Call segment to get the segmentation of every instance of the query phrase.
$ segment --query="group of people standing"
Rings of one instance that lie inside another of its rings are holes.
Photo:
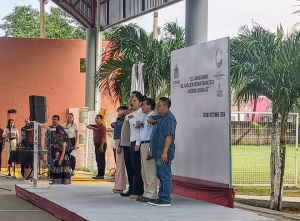
[[[62,125],[59,124],[60,117],[57,115],[52,116],[52,125],[49,127],[53,130],[48,130],[46,135],[47,139],[47,145],[50,151],[48,158],[49,163],[52,169],[52,180],[51,184],[70,184],[71,180],[70,178],[75,172],[76,159],[79,140],[78,137],[78,125],[74,121],[74,114],[68,113],[67,122]],[[9,119],[6,127],[4,130],[0,128],[0,141],[1,149],[0,155],[1,157],[2,149],[6,149],[7,153],[8,171],[8,176],[11,176],[10,169],[14,165],[10,158],[10,152],[16,150],[18,146],[32,150],[33,150],[33,123],[27,118],[24,120],[25,126],[21,128],[21,136],[19,135],[19,131],[15,126],[14,119]],[[24,170],[27,165],[21,165],[21,173],[24,178]],[[1,166],[2,160],[0,156],[0,170],[1,172]]]
[[[103,117],[100,115],[95,116],[95,125],[88,125],[87,128],[93,130],[94,135],[93,139],[95,147],[95,152],[98,169],[98,173],[93,179],[104,179],[105,169],[105,155],[107,147],[106,138],[106,132],[114,132],[113,138],[115,142],[116,150],[115,158],[116,164],[115,184],[113,192],[135,200],[157,206],[170,206],[171,202],[172,176],[171,165],[175,152],[175,140],[176,120],[174,116],[170,111],[171,101],[165,97],[161,97],[157,104],[153,99],[144,97],[139,91],[133,91],[130,97],[130,109],[125,106],[120,106],[117,110],[117,121],[111,124],[112,128],[107,130],[102,121]],[[51,184],[71,184],[71,175],[74,175],[78,145],[78,126],[74,121],[73,113],[69,113],[65,124],[61,125],[59,123],[60,118],[57,114],[52,117],[52,124],[46,135],[50,152],[48,160],[52,168],[52,180]],[[9,161],[10,151],[15,150],[18,144],[28,147],[33,149],[33,127],[29,120],[25,118],[25,125],[22,129],[22,142],[20,142],[19,133],[12,119],[9,119],[7,127],[3,130],[0,127],[0,146],[6,146],[9,166],[9,176],[11,163]],[[129,187],[127,192],[123,192],[126,188],[126,176],[125,169],[126,169]],[[157,184],[159,181],[159,191],[157,194]]]
[[[154,100],[150,98],[146,98],[139,92],[135,91],[131,93],[130,102],[130,109],[125,106],[121,106],[117,110],[118,119],[111,125],[114,130],[114,134],[115,146],[117,147],[115,184],[113,192],[125,197],[129,197],[141,202],[146,202],[152,205],[159,206],[171,206],[172,175],[171,168],[171,163],[174,158],[175,150],[174,139],[175,141],[176,120],[174,116],[170,111],[171,101],[165,97],[161,97],[156,105]],[[123,192],[126,188],[126,179],[125,168],[126,168],[129,186],[128,192]],[[159,191],[157,194],[157,185],[159,179]]]

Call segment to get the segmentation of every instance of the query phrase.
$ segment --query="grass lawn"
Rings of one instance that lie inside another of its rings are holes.
[[[270,146],[254,146],[240,145],[236,146],[232,145],[232,182],[235,187],[236,194],[257,195],[270,195],[270,187],[266,186],[259,186],[270,183]],[[296,177],[295,174],[296,170],[296,166],[298,167],[297,183],[300,188],[300,155],[296,152],[295,147],[288,146],[286,156],[286,163],[284,183],[287,185],[293,185]],[[300,196],[300,190],[296,188],[290,188],[285,188],[285,196]],[[296,158],[294,157],[298,154],[298,159],[297,166],[295,163]],[[253,186],[238,186],[241,185],[248,185],[250,184]]]

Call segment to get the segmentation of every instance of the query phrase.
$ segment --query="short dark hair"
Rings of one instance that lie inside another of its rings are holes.
[[[139,93],[142,94],[138,91],[134,91],[130,93],[133,94],[137,94]]]
[[[135,94],[137,99],[138,99],[139,102],[144,102],[145,100],[145,96],[143,96],[140,92],[136,91],[133,91],[132,94]]]
[[[96,117],[99,117],[102,121],[103,117],[103,116],[99,114],[100,115],[96,115]]]
[[[60,118],[59,115],[54,115],[53,114],[52,119],[55,118],[57,118],[59,122]]]
[[[117,111],[122,110],[128,110],[128,107],[126,106],[121,106],[117,108]]]
[[[167,105],[169,109],[171,106],[171,100],[169,98],[165,97],[161,97],[160,99],[159,97],[159,101],[160,101]]]
[[[154,110],[156,105],[156,102],[151,98],[146,98],[145,101],[147,105],[150,105],[152,110]]]

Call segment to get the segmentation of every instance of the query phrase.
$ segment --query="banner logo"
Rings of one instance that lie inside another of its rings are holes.
[[[175,79],[179,77],[179,69],[177,63],[174,70],[174,77]]]
[[[221,67],[223,62],[222,58],[223,52],[221,48],[219,46],[218,49],[216,51],[215,60],[217,68],[220,68]]]

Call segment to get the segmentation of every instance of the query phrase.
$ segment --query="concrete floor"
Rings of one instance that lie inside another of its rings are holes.
[[[203,221],[201,220],[209,221],[219,220],[242,221],[260,221],[273,220],[252,213],[220,206],[200,201],[173,195],[172,198],[172,207],[156,207],[145,204],[111,193],[112,185],[59,185],[51,186],[50,189],[42,188],[34,189],[27,185],[22,184],[17,186],[46,199],[71,211],[88,220],[95,221],[99,220],[112,221],[135,221],[133,220],[142,221],[140,220],[147,221],[159,220],[168,221]]]
[[[16,196],[15,189],[15,185],[19,184],[28,185],[28,182],[23,181],[18,179],[7,179],[4,177],[6,174],[0,172],[0,187],[9,189],[12,191],[7,191],[0,188],[0,221],[8,221],[12,220],[17,221],[36,221],[40,220],[47,221],[57,221],[58,219],[52,215],[24,200]]]

